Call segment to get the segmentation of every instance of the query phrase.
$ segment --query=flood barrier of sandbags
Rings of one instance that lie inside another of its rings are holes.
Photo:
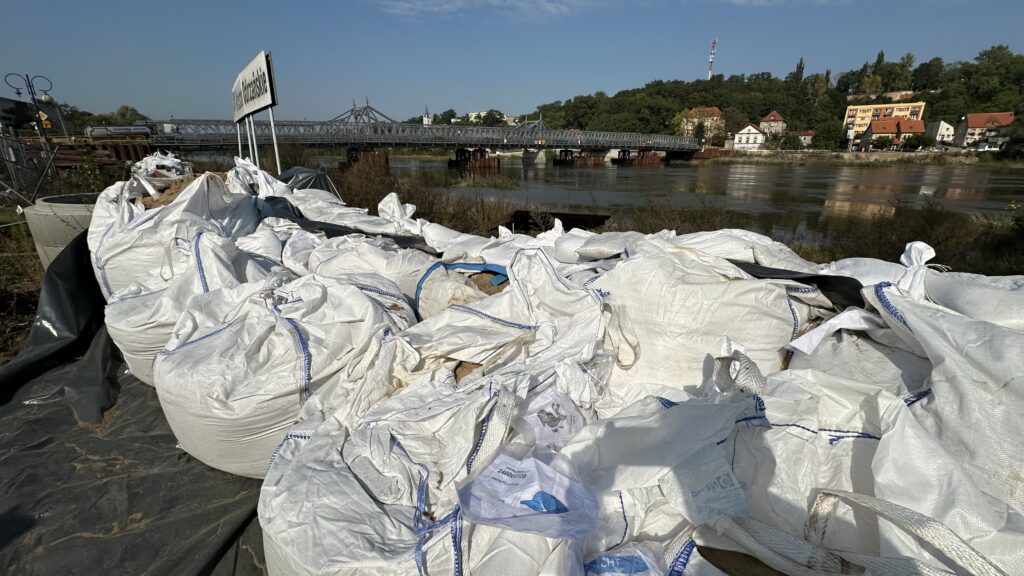
[[[916,241],[894,262],[860,258],[815,264],[761,234],[740,230],[652,234],[552,229],[532,237],[502,228],[488,239],[415,218],[415,207],[390,194],[372,215],[323,190],[293,190],[240,158],[226,181],[204,174],[167,204],[153,208],[138,202],[148,184],[132,179],[103,191],[89,234],[95,272],[109,300],[106,323],[134,373],[153,384],[182,449],[216,469],[264,479],[258,507],[270,574],[722,574],[707,549],[744,554],[787,574],[1011,574],[1024,567],[1024,437],[1023,276],[995,278],[955,272],[929,262],[942,255]],[[329,238],[309,220],[342,227],[349,232]]]

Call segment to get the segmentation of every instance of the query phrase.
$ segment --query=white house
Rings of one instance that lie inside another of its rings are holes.
[[[952,143],[955,136],[955,128],[950,124],[940,120],[927,124],[926,135],[932,138],[934,138],[937,143]]]
[[[735,134],[733,142],[733,148],[737,150],[757,150],[762,148],[766,140],[766,134],[759,128],[750,124]]]

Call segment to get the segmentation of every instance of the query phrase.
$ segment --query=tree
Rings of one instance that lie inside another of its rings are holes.
[[[699,120],[696,124],[693,132],[693,136],[698,142],[702,143],[707,135],[707,129],[704,120]]]
[[[1005,134],[1008,138],[999,154],[999,158],[1018,160],[1024,159],[1024,108],[1017,112],[1013,125],[1005,129]],[[1014,220],[1018,222],[1024,224],[1024,219],[1019,214]]]
[[[725,132],[730,133],[734,133],[740,131],[749,124],[749,118],[746,113],[740,109],[733,107],[727,107],[722,110],[722,114]]]
[[[497,127],[506,126],[505,115],[500,111],[495,109],[491,109],[478,118],[477,123],[483,126],[490,127]]]
[[[935,138],[924,134],[914,134],[909,137],[902,143],[902,147],[906,149],[913,150],[929,148],[936,144]]]
[[[805,69],[804,62],[803,58],[801,57],[798,62],[794,71],[787,75],[785,82],[791,84],[798,84],[802,82],[804,78],[804,73]]]
[[[151,119],[142,114],[132,106],[122,105],[113,113],[106,115],[109,119],[111,125],[130,125],[138,121],[147,121]]]
[[[779,145],[779,149],[786,150],[799,150],[803,148],[802,142],[799,137],[792,133],[788,133],[783,136]]]
[[[942,58],[936,57],[920,64],[913,70],[911,84],[912,88],[917,91],[938,89],[942,87],[942,80],[945,67]]]
[[[831,120],[815,125],[815,135],[812,140],[812,147],[816,149],[829,150],[835,150],[844,138],[844,133],[842,123],[835,120]]]
[[[875,149],[887,149],[893,145],[893,139],[889,136],[881,136],[874,138],[869,145]]]
[[[453,109],[449,109],[444,111],[439,115],[435,114],[432,120],[432,124],[441,124],[445,125],[450,124],[452,120],[458,117],[457,112]]]

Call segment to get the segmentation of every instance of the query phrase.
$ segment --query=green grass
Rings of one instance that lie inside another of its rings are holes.
[[[456,187],[490,188],[502,190],[514,190],[520,187],[519,181],[506,175],[483,175],[468,173],[457,180],[454,185]]]

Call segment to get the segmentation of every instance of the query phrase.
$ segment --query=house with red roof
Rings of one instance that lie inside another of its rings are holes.
[[[705,138],[709,139],[724,132],[724,120],[721,110],[717,107],[696,107],[684,111],[680,120],[679,133],[684,136],[694,136],[698,124],[703,123],[704,127]]]
[[[796,136],[800,141],[802,146],[807,147],[811,146],[813,139],[816,134],[814,130],[802,130],[800,131],[793,131],[792,134]]]
[[[735,134],[732,147],[736,150],[756,150],[760,149],[764,146],[767,136],[762,130],[753,124],[750,124]]]
[[[759,121],[759,128],[763,133],[773,135],[781,135],[785,133],[786,129],[786,123],[779,111],[773,110]]]
[[[891,117],[871,121],[867,129],[861,137],[861,149],[869,149],[874,141],[879,138],[886,137],[890,138],[893,144],[898,146],[908,138],[916,134],[926,134],[926,128],[923,120],[913,120],[905,118]]]
[[[997,113],[977,113],[967,114],[957,127],[954,139],[954,144],[963,147],[976,146],[984,144],[998,147],[1008,138],[1002,133],[1014,122],[1014,112],[999,112]]]

